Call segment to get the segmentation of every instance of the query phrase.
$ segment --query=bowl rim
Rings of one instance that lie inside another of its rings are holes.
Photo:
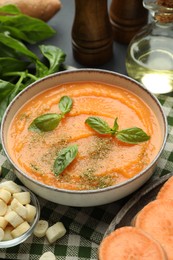
[[[29,189],[22,185],[18,185],[20,188],[21,186],[22,191],[28,191],[30,193],[31,197],[31,202],[30,204],[36,207],[36,214],[34,219],[31,223],[30,227],[25,233],[20,236],[13,239],[4,241],[0,241],[0,249],[3,248],[7,248],[16,246],[20,244],[30,237],[33,233],[33,231],[35,227],[39,220],[40,216],[40,205],[38,199],[34,193]]]
[[[131,183],[135,180],[140,178],[145,172],[151,169],[157,161],[161,154],[166,144],[168,132],[167,119],[165,114],[158,99],[150,91],[145,88],[142,84],[128,76],[117,72],[109,71],[104,69],[86,68],[84,68],[79,69],[73,69],[54,73],[38,80],[29,85],[19,93],[18,94],[11,102],[8,106],[3,116],[1,126],[1,138],[2,146],[7,158],[10,162],[16,171],[17,170],[24,177],[30,181],[43,188],[49,190],[56,191],[67,194],[79,194],[81,195],[86,194],[93,194],[102,193],[113,190],[118,189]],[[29,89],[32,88],[39,83],[45,81],[50,78],[56,77],[63,74],[82,73],[80,72],[87,73],[104,73],[113,75],[127,80],[137,85],[153,99],[159,110],[163,120],[164,126],[164,136],[162,144],[159,151],[153,160],[149,165],[136,175],[123,182],[114,185],[99,189],[93,190],[71,190],[63,189],[52,186],[47,185],[32,178],[23,171],[16,165],[10,157],[6,148],[5,149],[4,134],[3,127],[5,123],[6,117],[8,116],[8,112],[12,106],[17,100],[24,93]]]

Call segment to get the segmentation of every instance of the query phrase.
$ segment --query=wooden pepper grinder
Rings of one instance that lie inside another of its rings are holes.
[[[75,15],[73,24],[72,29],[72,40],[73,54],[75,59],[80,63],[87,66],[95,66],[103,64],[107,62],[112,56],[113,43],[112,30],[109,18],[107,4],[107,0],[75,0]]]
[[[110,20],[112,27],[114,40],[121,43],[128,44],[136,33],[146,24],[147,24],[148,18],[148,12],[143,6],[142,0],[112,0],[110,7]]]

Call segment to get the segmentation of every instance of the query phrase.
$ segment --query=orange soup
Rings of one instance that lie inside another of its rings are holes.
[[[161,147],[160,128],[158,122],[154,114],[148,106],[138,97],[134,94],[124,89],[115,86],[105,85],[101,83],[89,82],[65,84],[50,89],[34,97],[25,104],[23,106],[12,121],[8,134],[8,149],[11,156],[15,163],[27,174],[38,181],[48,185],[63,189],[74,190],[90,190],[104,188],[124,181],[136,175],[148,165],[155,157]],[[100,134],[86,124],[85,121],[89,116],[96,116],[104,120],[112,127],[116,117],[119,126],[119,130],[134,127],[140,128],[150,136],[150,140],[136,144],[131,144],[118,140],[115,135]],[[28,129],[34,119],[41,115],[48,113],[60,113],[59,102],[63,96],[67,96],[71,98],[73,102],[72,109],[62,119],[57,127],[53,130],[44,132],[32,131]],[[74,160],[64,169],[62,173],[56,176],[53,170],[53,166],[56,158],[60,151],[72,144],[78,145],[78,153]]]

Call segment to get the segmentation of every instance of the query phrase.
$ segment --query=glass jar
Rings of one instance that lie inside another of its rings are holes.
[[[128,75],[133,78],[140,82],[151,92],[155,94],[161,94],[168,93],[173,91],[173,0],[143,0],[144,7],[150,11],[151,17],[151,22],[147,25],[133,38],[128,47],[126,61],[126,66]]]

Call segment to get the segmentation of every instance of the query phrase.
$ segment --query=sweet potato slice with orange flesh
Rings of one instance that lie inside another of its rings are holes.
[[[135,227],[136,227],[146,232],[152,236],[153,238],[159,242],[165,251],[167,255],[169,260],[173,260],[173,200],[167,199],[169,200],[163,199],[159,199],[151,202],[142,209],[137,215],[135,219]]]
[[[100,245],[98,252],[99,256],[99,260],[125,260],[129,259],[144,260],[156,260],[167,259],[166,255],[161,245],[150,236],[141,230],[137,228],[128,226],[120,228],[119,228],[103,239]]]
[[[164,184],[158,193],[156,199],[173,199],[173,176],[169,178]]]

